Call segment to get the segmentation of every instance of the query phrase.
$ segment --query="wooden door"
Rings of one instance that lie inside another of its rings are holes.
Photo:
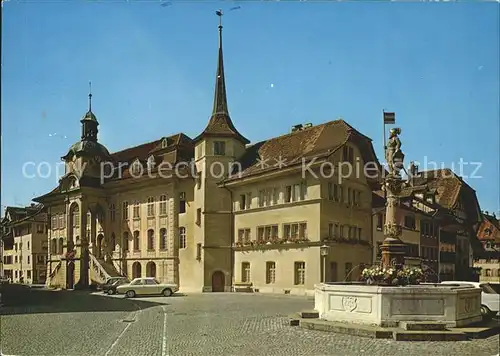
[[[212,292],[224,292],[225,290],[225,277],[224,273],[220,271],[217,271],[213,273],[212,278]]]

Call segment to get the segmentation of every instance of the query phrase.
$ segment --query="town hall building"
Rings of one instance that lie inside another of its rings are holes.
[[[222,26],[219,26],[219,50],[213,109],[206,128],[194,139],[182,133],[166,135],[150,142],[111,154],[98,139],[98,121],[92,110],[89,94],[89,109],[82,119],[81,137],[62,158],[65,163],[65,173],[54,190],[34,200],[46,206],[49,217],[49,260],[47,268],[47,285],[71,289],[101,283],[111,276],[124,275],[130,278],[152,276],[163,282],[179,283],[181,291],[228,291],[240,285],[262,292],[300,294],[312,293],[316,282],[356,280],[363,265],[372,263],[372,191],[377,188],[380,167],[370,139],[341,119],[318,125],[295,125],[287,134],[253,144],[237,130],[229,114],[223,62]],[[371,175],[362,169],[346,175],[340,163],[363,167],[371,165]]]

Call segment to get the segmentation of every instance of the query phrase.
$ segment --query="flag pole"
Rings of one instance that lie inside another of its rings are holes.
[[[383,150],[384,158],[386,159],[386,135],[385,128],[386,130],[385,115],[385,109],[383,109]],[[383,190],[384,194],[384,201],[386,201],[387,195],[385,187],[384,188]],[[385,178],[384,180],[385,172],[385,166],[384,169],[383,173],[382,171],[383,177],[383,184],[385,184]],[[386,163],[387,165],[387,162]]]

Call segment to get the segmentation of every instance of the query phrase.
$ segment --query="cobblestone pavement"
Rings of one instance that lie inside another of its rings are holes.
[[[32,291],[31,299],[18,304],[3,307],[1,313],[1,342],[3,355],[79,355],[130,356],[203,355],[351,355],[403,355],[408,356],[433,354],[440,355],[459,355],[490,356],[498,353],[499,336],[495,336],[485,340],[461,342],[399,342],[366,338],[308,330],[288,326],[289,313],[312,308],[314,301],[302,297],[253,294],[196,294],[166,298],[138,298],[130,300],[117,297],[93,295],[83,292],[62,292]]]

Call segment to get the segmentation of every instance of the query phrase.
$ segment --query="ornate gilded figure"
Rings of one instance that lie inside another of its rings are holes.
[[[389,174],[399,176],[402,168],[403,158],[404,160],[404,155],[400,148],[401,148],[401,142],[398,135],[402,132],[400,128],[394,128],[390,130],[389,140],[387,144],[385,153],[386,159],[388,166]]]

